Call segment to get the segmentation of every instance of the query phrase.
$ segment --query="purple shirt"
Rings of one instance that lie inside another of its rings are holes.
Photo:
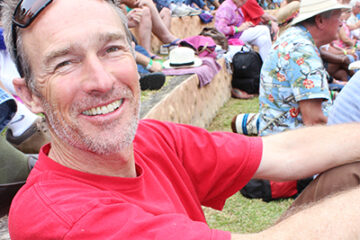
[[[245,20],[241,8],[238,8],[232,0],[225,0],[220,6],[216,12],[215,19],[215,27],[221,32],[229,39],[234,38],[238,38],[241,36],[242,32],[237,33],[233,35],[233,27],[235,26],[239,27]]]

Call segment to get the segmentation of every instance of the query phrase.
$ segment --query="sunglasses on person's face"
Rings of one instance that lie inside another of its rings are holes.
[[[24,77],[24,74],[22,70],[22,66],[19,59],[17,51],[17,43],[16,45],[17,39],[16,26],[20,28],[26,28],[31,24],[44,8],[46,8],[53,0],[20,0],[14,12],[12,22],[12,26],[11,32],[12,30],[13,49],[12,50],[15,57],[16,58],[15,63],[21,77]],[[113,4],[116,1],[112,0]]]

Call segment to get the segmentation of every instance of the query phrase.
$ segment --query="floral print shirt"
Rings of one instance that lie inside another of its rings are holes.
[[[327,79],[328,74],[325,69],[321,60],[319,51],[315,44],[311,35],[304,26],[296,26],[290,28],[280,36],[280,37],[273,45],[269,56],[262,66],[260,80],[260,93],[259,97],[260,107],[260,123],[259,132],[261,136],[267,135],[303,126],[303,124],[298,102],[302,100],[321,98],[325,100],[322,105],[323,113],[327,116],[327,111],[331,104],[331,99]]]

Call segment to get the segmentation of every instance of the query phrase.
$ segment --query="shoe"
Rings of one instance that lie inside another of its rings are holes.
[[[169,7],[172,13],[172,16],[175,17],[180,17],[187,16],[192,12],[189,9],[184,7],[185,6],[184,4],[180,5],[179,5],[172,3],[171,3]]]
[[[40,148],[47,143],[50,142],[50,135],[45,118],[39,117],[22,135],[15,137],[12,133],[11,129],[7,129],[6,136],[7,141],[13,145],[17,149],[24,153],[31,153],[35,154],[39,152]]]
[[[141,74],[140,81],[140,86],[142,91],[147,90],[158,90],[164,85],[166,78],[166,76],[161,72],[153,72],[155,73],[150,73],[142,75]]]
[[[184,4],[183,3],[182,7],[189,10],[189,16],[193,16],[200,15],[202,12],[202,10],[198,9],[196,9],[188,5]]]
[[[249,94],[244,91],[241,90],[236,88],[232,88],[231,92],[231,96],[234,98],[241,99],[251,99],[255,97],[255,95],[253,94]]]
[[[232,132],[242,134],[249,136],[258,136],[259,130],[259,113],[246,113],[244,114],[240,114],[233,117],[231,124]]]

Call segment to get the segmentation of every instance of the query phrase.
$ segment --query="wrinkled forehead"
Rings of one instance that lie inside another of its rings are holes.
[[[51,38],[57,35],[57,39],[66,41],[66,38],[71,38],[72,36],[83,37],[85,38],[98,31],[111,29],[113,32],[122,33],[126,39],[126,34],[122,20],[118,13],[111,4],[104,0],[55,0],[47,7],[39,15],[29,27],[22,30],[23,31],[24,41],[29,36],[36,38],[40,41],[46,41],[46,38]],[[77,33],[83,33],[84,35],[80,35]]]

